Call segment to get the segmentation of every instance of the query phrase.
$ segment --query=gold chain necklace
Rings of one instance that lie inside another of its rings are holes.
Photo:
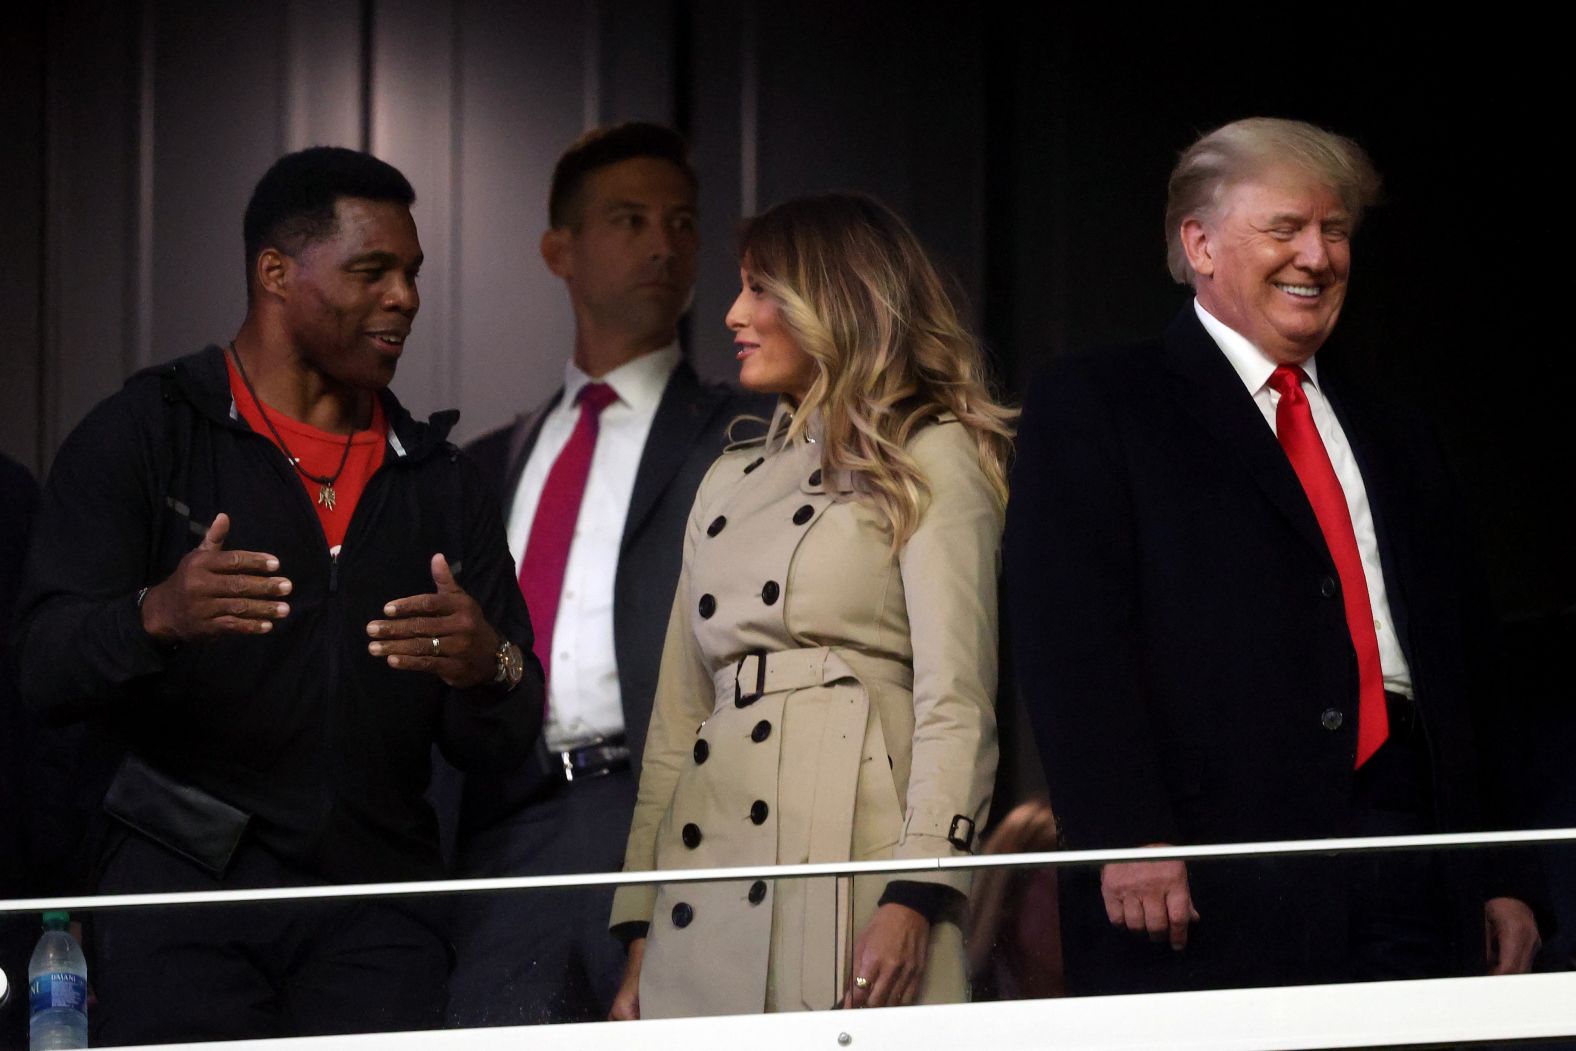
[[[294,469],[304,477],[319,485],[317,502],[331,512],[335,508],[337,499],[334,485],[344,471],[355,432],[347,436],[339,465],[331,477],[321,477],[305,470],[299,459],[292,454],[278,429],[274,425],[249,378],[233,341],[227,345],[244,385],[252,398],[266,426]]]

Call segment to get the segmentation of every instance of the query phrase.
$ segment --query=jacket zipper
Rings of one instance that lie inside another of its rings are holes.
[[[325,605],[329,623],[326,635],[327,665],[325,680],[330,686],[330,692],[324,700],[323,735],[329,757],[334,752],[342,707],[348,703],[346,684],[341,683],[341,668],[346,644],[343,623],[346,613],[339,589],[340,560],[357,536],[357,525],[367,518],[370,499],[375,496],[388,465],[385,451],[385,460],[367,481],[346,526],[345,537],[337,553],[328,547],[326,534],[314,510],[311,515],[318,525],[329,560],[328,597]],[[325,770],[322,777],[321,828],[327,834],[338,797],[337,764]]]
[[[368,481],[347,524],[345,540],[337,553],[330,548],[326,532],[306,490],[300,483],[295,466],[278,446],[261,434],[246,428],[245,432],[266,443],[275,455],[274,465],[283,480],[296,494],[297,506],[302,508],[310,521],[322,550],[328,554],[328,596],[323,613],[328,622],[325,641],[327,666],[323,678],[322,740],[325,745],[324,768],[320,773],[319,825],[322,831],[327,832],[338,794],[329,758],[333,751],[344,694],[341,682],[341,650],[345,644],[342,622],[345,613],[339,595],[340,556],[356,532],[357,524],[367,517],[368,497],[375,495],[378,485],[388,467],[387,455]]]
[[[329,554],[328,592],[330,596],[322,612],[327,621],[327,667],[322,678],[320,729],[324,748],[318,772],[320,787],[317,823],[321,831],[326,831],[336,797],[336,788],[332,781],[332,744],[337,725],[336,709],[340,692],[338,651],[341,641],[339,602],[334,597],[337,592],[337,555]],[[265,443],[274,453],[274,465],[283,482],[294,492],[296,505],[311,523],[311,531],[318,538],[319,550],[329,551],[327,535],[294,465],[282,449],[263,435],[246,427],[245,431]]]

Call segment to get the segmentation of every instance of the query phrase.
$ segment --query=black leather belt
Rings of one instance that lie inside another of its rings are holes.
[[[613,773],[630,769],[630,751],[626,744],[624,735],[619,735],[567,750],[550,752],[557,760],[552,769],[566,783],[595,779]]]

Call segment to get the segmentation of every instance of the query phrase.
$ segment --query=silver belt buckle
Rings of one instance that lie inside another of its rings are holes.
[[[577,779],[577,772],[581,781],[609,775],[616,763],[629,761],[629,750],[625,745],[616,743],[607,738],[599,738],[591,742],[568,750],[558,751],[565,781],[571,783]],[[593,769],[577,771],[574,761],[576,755],[589,756],[593,754],[601,763]]]

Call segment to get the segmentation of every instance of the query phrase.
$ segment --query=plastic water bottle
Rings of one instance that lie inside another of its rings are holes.
[[[44,931],[29,961],[30,1051],[88,1048],[87,997],[87,968],[83,952],[69,930],[69,915],[62,910],[43,914]]]

